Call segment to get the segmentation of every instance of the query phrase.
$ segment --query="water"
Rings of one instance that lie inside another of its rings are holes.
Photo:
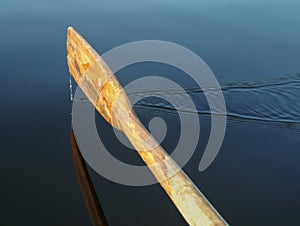
[[[0,3],[0,26],[1,30],[0,59],[2,83],[1,92],[1,136],[2,145],[0,170],[2,181],[0,189],[1,199],[1,221],[3,225],[86,225],[90,224],[72,165],[69,140],[71,117],[71,107],[65,45],[67,26],[72,25],[87,38],[100,54],[123,43],[145,39],[156,39],[174,42],[189,48],[203,58],[216,75],[223,89],[229,117],[225,139],[220,153],[208,170],[200,173],[197,168],[208,139],[210,128],[210,119],[206,101],[201,90],[179,70],[158,64],[133,65],[118,72],[117,76],[123,85],[142,76],[159,74],[172,79],[183,86],[195,100],[197,111],[190,111],[190,107],[181,101],[181,94],[175,90],[154,90],[163,95],[176,95],[180,109],[193,117],[199,117],[201,121],[201,138],[196,152],[184,170],[231,225],[300,225],[298,216],[300,193],[299,140],[299,103],[300,95],[299,86],[300,58],[299,1],[255,1],[163,1],[126,1],[103,2],[94,0],[88,3],[83,1],[22,1],[14,0]],[[90,169],[90,174],[110,225],[185,225],[184,221],[158,185],[141,188],[118,185],[104,179]],[[134,108],[146,127],[151,118],[158,116],[164,118],[168,126],[168,132],[161,146],[171,152],[179,135],[178,117],[172,106],[161,100],[148,98],[139,102]],[[114,136],[110,126],[97,115],[97,122],[106,144],[117,158],[135,164],[143,164],[134,152],[122,146]],[[144,92],[132,94],[142,96]]]
[[[298,98],[300,95],[300,78],[299,74],[294,76],[287,76],[266,82],[256,82],[230,83],[226,85],[223,85],[222,90],[224,96],[227,101],[227,115],[230,119],[236,117],[236,118],[260,121],[295,123],[300,123],[299,113],[300,111],[300,102]],[[202,89],[198,87],[189,87],[184,90],[195,99],[196,111],[188,103],[184,101],[184,92],[181,90],[172,89],[168,90],[167,87],[163,89],[140,91],[128,93],[128,95],[141,100],[136,106],[143,107],[155,107],[159,109],[165,109],[181,111],[197,114],[211,114],[211,111],[206,100]],[[144,95],[149,94],[162,96],[161,100],[153,99],[143,99]],[[175,96],[175,100],[172,104],[165,101],[165,99],[170,99],[170,96]]]

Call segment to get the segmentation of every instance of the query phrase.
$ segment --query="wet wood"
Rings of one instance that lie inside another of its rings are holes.
[[[73,163],[77,179],[80,186],[81,191],[92,223],[95,226],[108,226],[108,224],[101,206],[99,202],[98,198],[93,186],[92,182],[90,178],[82,156],[78,148],[74,135],[73,131],[71,131],[70,138],[71,150]]]
[[[184,218],[190,225],[225,225],[227,224],[183,171],[176,164],[156,141],[155,141],[136,116],[132,109],[126,94],[116,78],[100,56],[96,52],[73,28],[68,28],[67,47],[69,71],[82,90],[96,109],[111,125],[124,132],[140,156],[151,171]]]

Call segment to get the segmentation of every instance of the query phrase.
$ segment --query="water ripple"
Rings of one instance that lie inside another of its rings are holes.
[[[253,82],[235,83],[228,83],[222,86],[222,90],[225,98],[227,109],[227,115],[232,118],[244,119],[277,122],[300,123],[300,75],[293,75],[291,76],[285,76],[274,80]],[[207,102],[203,92],[199,87],[189,87],[184,89],[193,99],[197,110],[196,112],[191,109],[193,109],[184,99],[185,97],[182,91],[171,89],[139,90],[128,93],[130,99],[133,97],[141,100],[134,106],[139,107],[147,107],[159,109],[164,109],[170,111],[181,111],[196,114],[209,114],[211,113]],[[211,87],[206,90],[210,95],[214,95],[215,88]],[[150,94],[155,97],[158,93],[161,98],[143,98]],[[170,95],[172,95],[172,104],[162,99],[170,99]]]

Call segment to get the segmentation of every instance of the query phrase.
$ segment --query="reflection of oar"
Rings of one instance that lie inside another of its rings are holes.
[[[91,220],[93,225],[96,226],[106,226],[108,225],[101,207],[91,181],[83,159],[78,148],[74,135],[72,130],[70,136],[71,150],[74,168],[84,199]]]
[[[96,52],[73,28],[68,28],[67,46],[69,71],[82,90],[100,114],[114,127],[124,132],[143,160],[149,168],[187,222],[191,225],[226,225],[226,223],[187,176],[152,137],[143,126],[131,108],[130,103],[123,89],[109,68],[102,59]]]

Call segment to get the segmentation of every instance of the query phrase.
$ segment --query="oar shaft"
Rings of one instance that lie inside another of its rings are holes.
[[[133,118],[121,124],[124,132],[145,163],[149,168],[167,194],[173,202],[184,218],[190,225],[226,225],[226,223],[189,178],[160,146],[156,142],[140,122],[138,119]]]
[[[162,148],[156,142],[142,125],[131,108],[131,106],[126,94],[116,78],[100,56],[96,52],[74,29],[69,27],[67,45],[69,70],[77,83],[100,114],[113,126],[124,132],[143,160],[150,169],[170,198],[183,216],[190,225],[226,225],[226,223],[209,203],[204,196],[184,173]]]

